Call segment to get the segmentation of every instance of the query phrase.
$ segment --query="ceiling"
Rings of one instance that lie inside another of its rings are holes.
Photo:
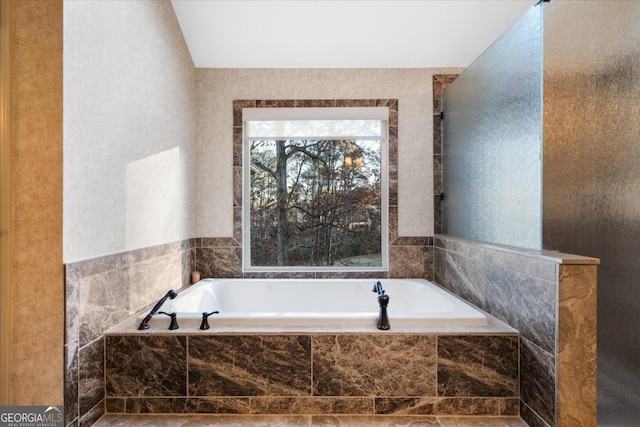
[[[404,68],[427,67],[466,67],[537,1],[531,0],[264,0],[171,0],[195,66],[207,68]]]

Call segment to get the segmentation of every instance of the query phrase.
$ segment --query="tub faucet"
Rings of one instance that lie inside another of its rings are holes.
[[[220,312],[218,311],[213,311],[209,313],[205,312],[202,313],[202,321],[200,326],[199,329],[204,330],[206,330],[210,328],[208,321],[208,317],[213,314],[217,314]]]
[[[155,315],[164,302],[168,299],[173,299],[177,296],[177,292],[175,290],[171,290],[157,302],[148,314],[139,325],[138,330],[144,330],[149,329],[150,325],[149,327],[148,323],[154,314]]]
[[[179,326],[177,320],[177,314],[173,312],[172,313],[168,313],[163,311],[161,311],[157,313],[159,314],[163,314],[169,316],[171,319],[170,325],[168,329],[170,330],[174,330],[179,328]]]
[[[373,287],[372,291],[377,292],[378,296],[378,300],[380,307],[379,315],[377,321],[377,328],[382,330],[386,330],[390,329],[390,325],[387,312],[387,307],[389,300],[389,296],[385,294],[385,292],[380,281],[376,281]]]

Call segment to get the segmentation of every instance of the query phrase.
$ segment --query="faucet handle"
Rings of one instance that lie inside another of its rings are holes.
[[[218,311],[213,311],[209,313],[203,312],[202,315],[202,321],[199,329],[204,330],[206,330],[210,328],[209,324],[208,323],[208,317],[213,314],[217,314],[220,312]]]
[[[177,317],[176,313],[169,313],[161,311],[160,310],[159,314],[163,314],[169,316],[171,319],[169,330],[174,330],[179,328],[179,326],[177,322]]]

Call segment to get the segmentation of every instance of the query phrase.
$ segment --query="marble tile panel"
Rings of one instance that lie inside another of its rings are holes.
[[[186,337],[166,335],[138,335],[112,336],[105,336],[105,370],[106,392],[107,396],[185,396],[187,392],[186,379],[187,370]]]
[[[213,415],[185,415],[169,414],[161,416],[147,415],[137,415],[107,414],[96,423],[94,427],[147,427],[151,425],[155,427],[202,427],[206,426],[235,427],[310,427],[314,426],[329,427],[473,427],[526,427],[525,423],[518,417],[474,416],[387,416],[343,415]]]
[[[388,149],[388,164],[398,166],[398,149],[399,139],[398,128],[395,126],[390,126],[388,129],[388,136],[389,140]],[[390,113],[391,116],[391,110]]]
[[[127,289],[129,305],[127,307],[130,313],[136,312],[144,308],[157,301],[171,289],[175,290],[180,289],[183,285],[183,257],[181,252],[177,252],[137,263],[122,269],[122,275],[124,278]]]
[[[433,237],[418,237],[402,236],[398,236],[392,243],[392,245],[405,246],[433,246]]]
[[[389,233],[389,242],[395,241],[398,237],[398,206],[389,206],[388,213],[388,217],[389,225],[388,223]]]
[[[295,107],[336,107],[336,100],[313,99],[300,99],[295,101]]]
[[[182,261],[182,282],[183,286],[188,286],[191,282],[191,272],[196,271],[195,264],[195,256],[196,252],[195,248],[181,251]]]
[[[242,230],[242,206],[235,206],[233,209],[233,238],[238,242],[242,242],[243,237]],[[241,246],[241,243],[238,244]]]
[[[539,417],[534,411],[521,401],[520,404],[520,413],[521,419],[525,422],[527,426],[532,427],[552,427]]]
[[[151,426],[156,427],[230,427],[311,427],[311,417],[306,415],[295,416],[233,415],[229,414],[219,415],[188,415],[168,414],[160,416],[150,415],[135,415],[131,414],[123,415],[112,415],[104,416],[94,427],[147,427]]]
[[[111,414],[106,414],[94,424],[94,427],[147,427],[151,425],[155,427],[177,427],[182,426],[185,416],[170,415],[161,417],[154,417],[152,421],[148,415],[133,415]],[[192,417],[193,420],[196,417]]]
[[[78,397],[79,378],[78,375],[78,349],[79,351],[78,341],[76,341],[69,343],[64,347],[65,353],[65,375],[64,406],[65,424],[68,425],[79,416]]]
[[[385,106],[389,108],[389,127],[398,127],[399,101],[396,99],[377,99],[376,102],[376,106]]]
[[[432,247],[424,246],[391,246],[389,249],[389,277],[396,278],[423,278],[431,281],[433,277],[433,251]]]
[[[518,330],[522,335],[548,351],[553,352],[555,347],[556,311],[556,283],[533,277],[527,276],[510,269],[496,266],[485,269],[486,303],[484,309],[494,316]]]
[[[309,336],[275,335],[271,336],[189,336],[189,396],[302,396],[311,394],[311,345]]]
[[[320,396],[401,396],[405,397],[435,395],[436,377],[435,336],[431,335],[318,335],[313,337],[313,394]]]
[[[485,247],[482,245],[474,242],[458,239],[441,239],[444,243],[444,247],[448,252],[455,253],[464,257],[482,261],[485,256]]]
[[[242,252],[241,248],[235,247],[210,248],[204,247],[197,250],[196,261],[196,269],[201,272],[202,278],[237,278],[242,277]]]
[[[126,413],[138,414],[143,413],[159,414],[166,413],[184,413],[186,408],[186,398],[182,397],[166,398],[151,398],[126,398]]]
[[[458,75],[456,74],[439,74],[437,75],[433,75],[432,81],[433,89],[433,113],[438,115],[441,111],[441,104],[442,94],[448,85],[453,82]]]
[[[233,116],[233,127],[242,127],[242,108],[256,108],[256,100],[233,100],[232,104]]]
[[[434,236],[434,243],[433,243],[435,247],[445,250],[447,249],[447,245],[448,239],[445,238],[441,235],[437,235],[439,236]]]
[[[150,260],[179,252],[180,252],[187,243],[187,241],[177,241],[164,244],[138,249],[116,254],[114,255],[115,261],[115,268],[126,267],[141,262]]]
[[[485,309],[486,305],[485,271],[482,259],[482,249],[471,246],[461,253],[451,252],[447,252],[446,256],[447,274],[448,287],[455,293],[468,301],[481,308]]]
[[[391,417],[381,416],[347,416],[313,415],[311,425],[314,427],[406,427],[441,427],[436,417],[432,416],[395,416]]]
[[[100,404],[95,405],[90,411],[86,413],[81,415],[78,424],[79,427],[88,427],[94,425],[104,414],[104,405]]]
[[[519,353],[517,336],[438,336],[438,396],[518,397],[519,393],[519,380],[518,363]]]
[[[233,238],[200,238],[198,242],[195,247],[198,248],[209,248],[230,247],[240,247],[241,245],[237,239]]]
[[[528,255],[502,251],[490,248],[485,248],[485,261],[488,265],[488,268],[492,268],[493,266],[511,269],[530,277],[538,278],[549,281],[555,281],[557,277],[557,273],[558,263]]]
[[[441,427],[528,427],[519,417],[483,417],[479,416],[477,417],[438,417]]]
[[[97,404],[104,399],[104,341],[102,337],[80,349],[78,359],[78,383],[79,413],[84,414],[88,412]]]
[[[109,271],[115,268],[115,255],[109,255],[107,256],[71,263],[65,264],[65,274],[68,279],[80,279]]]
[[[521,375],[520,392],[521,400],[549,425],[555,425],[555,414],[556,410],[555,403],[556,398],[555,391],[555,359],[552,354],[539,347],[525,338],[521,338],[521,358],[520,362]]]
[[[442,153],[441,126],[441,119],[439,114],[435,114],[431,117],[433,117],[433,150],[434,156],[438,155],[439,157]]]
[[[242,166],[233,166],[233,206],[242,208],[242,200],[243,196],[242,189]]]
[[[585,427],[595,426],[597,421],[597,380],[597,265],[561,265],[559,279],[559,313],[557,362],[558,424],[564,426],[576,423]]]
[[[245,414],[250,413],[250,400],[247,398],[229,398],[211,397],[203,398],[191,397],[187,399],[185,411],[182,413],[199,413],[222,414]]]
[[[369,414],[373,414],[374,408],[374,402],[372,398],[364,397],[270,397],[250,397],[251,414]]]
[[[243,127],[233,127],[233,162],[232,164],[234,168],[238,167],[242,168],[243,154]],[[235,184],[235,177],[234,182]]]
[[[256,100],[256,108],[293,108],[298,106],[295,100]]]
[[[105,398],[105,413],[125,413],[125,406],[126,398]]]
[[[499,413],[500,399],[496,398],[464,397],[453,397],[449,398],[439,398],[437,405],[437,415],[471,415],[478,416],[483,415],[490,416],[497,416]]]
[[[65,273],[65,343],[77,342],[79,338],[80,328],[79,302],[78,297],[79,293],[80,279],[75,278]],[[66,267],[65,272],[69,270]]]
[[[167,252],[165,245],[160,245],[132,250],[114,254],[115,265],[115,269],[131,266],[136,263],[145,261],[156,257],[165,255]]]
[[[434,195],[434,233],[438,234],[442,232],[442,219],[441,210],[442,202],[441,197],[438,193],[438,195]]]
[[[336,107],[375,107],[377,102],[373,99],[340,99],[336,101]]]
[[[195,239],[196,238],[188,238],[190,239],[185,239],[180,242],[181,244],[180,250],[182,251],[186,251],[191,249],[194,247]]]
[[[437,412],[435,411],[437,399],[436,397],[379,397],[375,399],[375,414],[412,415],[433,415]]]
[[[440,114],[441,110],[443,85],[441,81],[434,76],[432,84],[433,86],[433,113],[434,117]]]
[[[508,399],[510,398],[500,399],[500,415],[513,416],[519,416],[520,399],[516,398]]]
[[[388,167],[388,202],[389,206],[398,206],[398,168],[397,164],[390,165]]]
[[[79,343],[82,347],[102,336],[108,328],[128,318],[131,313],[129,309],[129,296],[128,281],[122,269],[108,271],[104,273],[86,277],[80,281],[78,297],[78,302],[80,322]]]
[[[230,398],[216,397],[212,398],[194,397],[158,397],[136,398],[128,397],[126,400],[126,413],[135,414],[145,413],[156,414],[195,414],[199,413],[218,414],[249,414],[249,398]]]
[[[442,190],[441,181],[442,183],[442,160],[441,155],[433,155],[433,173],[434,187],[433,194],[440,194]]]
[[[433,249],[434,257],[434,282],[438,284],[446,289],[451,290],[450,284],[449,284],[447,276],[446,251],[434,245]]]

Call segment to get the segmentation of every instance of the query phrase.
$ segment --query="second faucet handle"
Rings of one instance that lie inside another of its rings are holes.
[[[162,311],[160,311],[159,314],[163,314],[169,316],[171,319],[169,330],[174,330],[179,328],[178,322],[177,321],[177,317],[176,313],[169,313]]]
[[[209,313],[203,312],[202,315],[202,321],[199,329],[204,330],[206,330],[210,328],[208,321],[208,317],[213,314],[217,314],[220,312],[218,311],[214,311]]]

